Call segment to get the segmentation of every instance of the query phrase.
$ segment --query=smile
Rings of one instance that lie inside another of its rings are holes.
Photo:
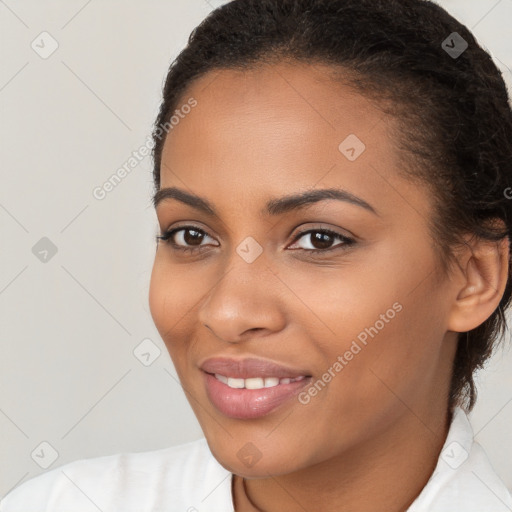
[[[302,380],[307,377],[303,375],[293,378],[263,377],[241,378],[228,377],[220,374],[215,374],[215,378],[221,382],[234,389],[258,389],[269,388],[281,385],[288,384]]]

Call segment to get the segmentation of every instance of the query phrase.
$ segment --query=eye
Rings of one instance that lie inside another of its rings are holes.
[[[157,240],[161,240],[170,245],[175,250],[186,252],[193,252],[200,251],[203,246],[201,243],[206,237],[212,238],[205,231],[194,226],[182,226],[165,232],[162,236],[157,236]],[[186,245],[191,243],[192,247]]]
[[[307,235],[309,235],[309,247],[299,246],[299,248],[309,253],[324,253],[332,250],[345,248],[355,243],[353,239],[331,230],[318,228],[316,229],[311,229],[300,232],[294,239],[294,244],[301,239],[307,240]],[[207,238],[213,239],[207,232],[195,226],[182,226],[165,232],[163,235],[155,237],[168,244],[175,250],[189,253],[202,251],[202,247],[209,244],[201,244]],[[332,245],[337,238],[342,242],[332,246]]]
[[[352,239],[334,231],[327,229],[322,229],[318,228],[316,229],[312,229],[300,232],[294,239],[294,243],[303,238],[307,241],[309,235],[309,244],[305,243],[310,247],[298,247],[310,253],[326,252],[337,249],[342,249],[355,243],[356,242]],[[335,239],[341,240],[341,242],[333,246],[332,245]]]

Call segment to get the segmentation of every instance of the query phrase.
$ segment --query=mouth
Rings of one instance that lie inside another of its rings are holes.
[[[229,377],[219,374],[214,374],[214,377],[221,382],[233,389],[259,389],[275,387],[276,386],[301,381],[309,376],[302,375],[295,378],[261,377],[253,377],[244,379],[242,378]]]
[[[311,374],[306,370],[287,367],[268,360],[253,358],[249,358],[238,360],[230,358],[213,358],[205,361],[200,367],[202,371],[207,395],[213,406],[221,413],[229,418],[242,419],[253,419],[260,418],[269,414],[285,403],[292,403],[291,399],[299,393],[311,380]]]

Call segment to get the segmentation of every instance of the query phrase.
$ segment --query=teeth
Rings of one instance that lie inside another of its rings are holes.
[[[229,387],[234,388],[240,389],[245,387],[245,383],[244,379],[238,378],[228,378],[228,382],[227,383]]]
[[[219,374],[215,374],[215,376],[217,379],[225,384],[228,384],[228,378],[224,376]]]
[[[279,380],[278,378],[268,377],[269,378],[265,378],[264,385],[265,383],[265,387],[273,387],[278,385],[279,384]]]
[[[245,379],[245,388],[248,389],[260,389],[264,387],[264,380],[261,378],[247,378],[249,379]]]
[[[305,378],[305,376],[300,376],[296,378],[284,378],[280,379],[276,377],[269,377],[265,378],[255,377],[246,379],[229,377],[219,374],[215,374],[215,377],[220,381],[232,388],[239,389],[245,388],[248,389],[259,389],[273,387],[282,384],[290,384],[288,383],[299,381]]]

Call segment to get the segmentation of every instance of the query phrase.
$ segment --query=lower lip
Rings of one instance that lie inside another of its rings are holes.
[[[259,389],[247,389],[243,388],[239,389],[232,388],[218,380],[214,375],[203,372],[205,377],[206,389],[208,397],[213,404],[220,412],[229,417],[240,419],[252,419],[264,416],[299,393],[300,390],[310,383],[310,376],[301,380],[287,384],[281,384],[272,387]]]

